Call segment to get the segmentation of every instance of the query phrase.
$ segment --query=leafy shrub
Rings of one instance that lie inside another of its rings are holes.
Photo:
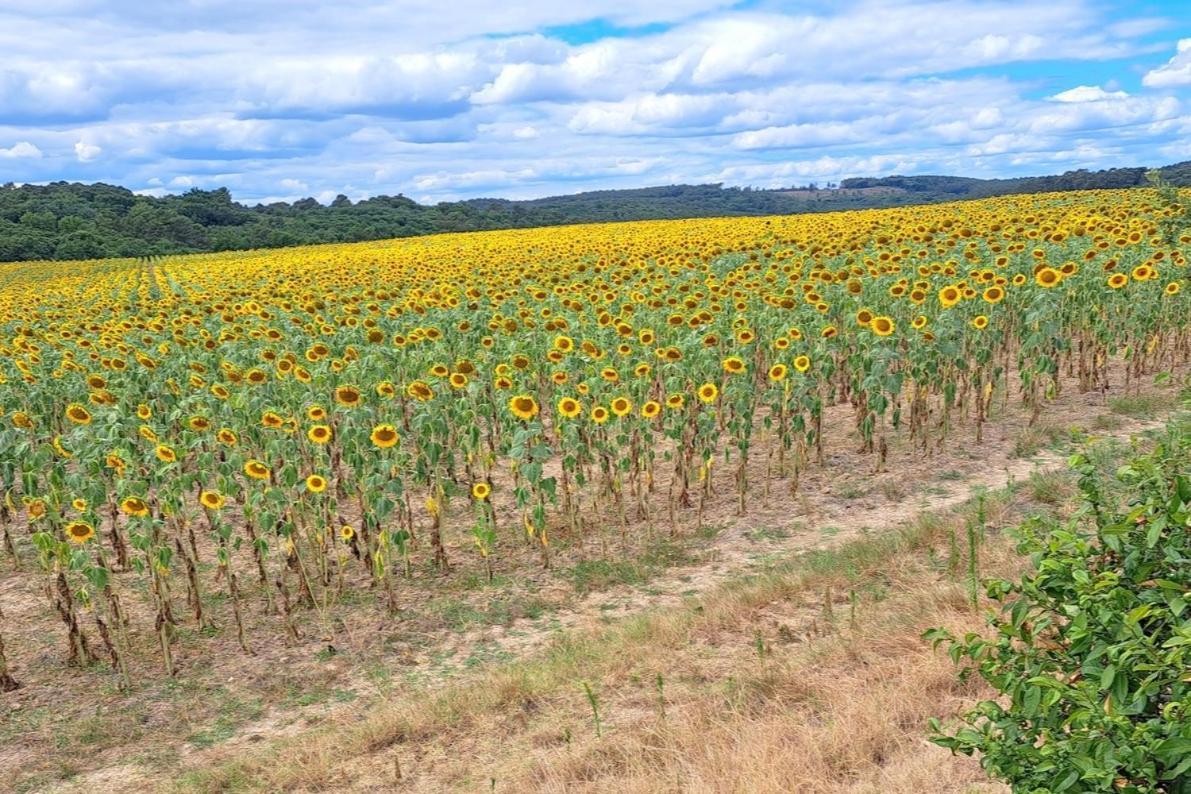
[[[961,678],[976,672],[1003,697],[977,704],[954,733],[945,732],[939,720],[931,720],[933,742],[963,754],[979,753],[984,769],[1019,792],[1068,792],[1101,791],[1191,794],[1191,427],[1173,428],[1153,452],[1130,461],[1105,482],[1085,456],[1075,455],[1070,462],[1080,476],[1081,508],[1064,524],[1036,522],[1022,527],[1022,551],[1032,554],[1034,571],[1015,583],[1002,580],[986,581],[987,593],[1000,608],[991,615],[992,638],[970,633],[961,640],[938,628],[925,637],[948,646],[952,659],[963,666]]]

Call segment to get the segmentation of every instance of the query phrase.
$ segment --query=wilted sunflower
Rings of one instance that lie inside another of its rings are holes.
[[[176,462],[177,456],[174,449],[167,445],[160,444],[155,447],[155,454],[158,459],[165,463],[171,463]]]
[[[397,445],[399,441],[399,436],[395,427],[391,424],[380,424],[375,426],[371,432],[370,437],[371,443],[378,448],[383,449],[391,448]]]
[[[235,446],[238,442],[238,438],[234,431],[233,431],[228,428],[221,428],[216,435],[219,442],[227,446]]]

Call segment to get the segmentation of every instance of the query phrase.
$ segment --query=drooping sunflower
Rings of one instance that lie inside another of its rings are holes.
[[[309,428],[306,435],[311,442],[317,444],[327,444],[332,438],[333,432],[330,426],[323,424],[316,424]]]
[[[238,442],[238,438],[234,431],[228,428],[221,428],[217,434],[218,441],[226,446],[235,446]]]
[[[71,403],[66,410],[66,416],[68,420],[77,425],[89,425],[92,421],[92,417],[88,410],[80,403]]]
[[[697,393],[698,398],[705,404],[711,404],[717,399],[719,392],[718,387],[713,383],[708,382],[703,384],[698,388]]]
[[[535,398],[530,395],[523,394],[513,396],[509,401],[508,405],[510,412],[519,419],[526,420],[532,419],[539,412],[539,407]]]
[[[208,491],[206,490],[201,492],[199,500],[203,507],[209,510],[218,510],[223,508],[226,503],[226,498],[220,493],[216,491]]]
[[[352,385],[343,385],[336,388],[334,394],[335,402],[341,406],[347,408],[354,408],[361,404],[362,400],[362,393],[358,388]]]
[[[149,515],[149,509],[148,505],[142,498],[131,496],[122,500],[120,504],[121,511],[130,516],[137,517],[143,517]]]
[[[161,462],[168,463],[176,463],[177,457],[175,450],[170,446],[163,444],[158,444],[155,449],[155,455]]]
[[[428,401],[434,397],[434,392],[429,385],[420,380],[415,380],[408,385],[406,391],[408,396],[421,402]]]
[[[675,410],[682,409],[685,405],[685,396],[679,393],[674,393],[667,396],[665,404],[668,409]]]
[[[95,535],[95,530],[92,525],[84,521],[75,521],[67,524],[64,529],[67,538],[72,542],[80,545],[85,543],[92,539]]]
[[[246,476],[258,480],[267,480],[270,476],[270,468],[258,460],[250,459],[244,465],[243,470]]]
[[[371,444],[380,449],[386,449],[391,448],[397,445],[399,441],[399,436],[395,427],[391,424],[377,424],[370,433]]]

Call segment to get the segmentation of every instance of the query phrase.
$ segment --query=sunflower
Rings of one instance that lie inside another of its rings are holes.
[[[340,539],[344,542],[347,543],[351,541],[355,534],[354,528],[348,525],[344,525],[340,527],[339,534]]]
[[[434,393],[428,384],[420,380],[415,380],[408,385],[406,391],[408,396],[422,402],[428,401],[434,397]]]
[[[972,327],[978,330],[982,330],[988,326],[989,322],[989,318],[984,315],[977,315],[971,322]]]
[[[768,371],[768,376],[771,382],[781,382],[788,376],[788,369],[786,365],[778,363],[770,367]]]
[[[876,316],[871,322],[871,328],[876,335],[884,337],[892,335],[896,329],[896,325],[892,319],[886,316]]]
[[[962,297],[962,293],[960,289],[953,285],[948,285],[938,292],[938,297],[941,305],[945,308],[950,308],[956,305]]]
[[[1107,285],[1114,290],[1120,289],[1126,286],[1130,278],[1125,273],[1117,272],[1109,276],[1107,280]]]
[[[730,374],[738,374],[743,373],[746,369],[746,364],[739,356],[730,356],[722,360],[722,367],[724,371]]]
[[[145,421],[151,417],[152,413],[150,406],[142,403],[137,406],[136,413],[137,416],[140,420]]]
[[[72,542],[80,545],[85,543],[92,539],[95,535],[95,528],[90,524],[83,521],[75,521],[66,525],[64,529],[67,538]]]
[[[308,491],[312,493],[321,493],[325,491],[328,485],[327,481],[323,476],[316,474],[312,474],[305,478],[305,485]]]
[[[120,504],[121,511],[130,516],[137,517],[143,517],[149,515],[149,509],[148,505],[142,498],[131,496],[122,500]]]
[[[924,315],[918,315],[911,321],[911,326],[916,330],[920,330],[928,324],[928,318]]]
[[[719,392],[718,387],[713,383],[708,382],[703,384],[698,388],[697,393],[698,398],[705,404],[711,404],[717,399]]]
[[[380,449],[387,449],[396,446],[399,442],[399,436],[395,427],[391,424],[377,424],[370,433],[371,444]]]
[[[1164,293],[1169,296],[1172,296],[1178,294],[1180,290],[1180,284],[1177,282],[1169,282],[1164,289]]]
[[[158,440],[157,434],[148,425],[141,425],[138,429],[138,434],[144,439],[152,443],[156,443]]]
[[[641,410],[641,416],[646,419],[653,419],[659,415],[662,407],[660,403],[654,400],[649,400],[642,405]]]
[[[574,341],[570,336],[560,335],[553,340],[553,349],[561,353],[569,353],[574,350]]]
[[[682,409],[685,405],[685,396],[679,393],[672,393],[666,399],[665,405],[669,409],[675,410]]]
[[[327,415],[326,409],[320,405],[315,404],[310,406],[306,409],[306,414],[309,420],[313,422],[320,422],[326,419]]]
[[[621,396],[613,399],[611,403],[611,410],[617,417],[622,418],[631,413],[633,406],[632,401],[625,397]]]
[[[335,402],[341,406],[347,408],[354,408],[361,404],[362,398],[362,393],[357,387],[350,385],[344,385],[336,388],[334,394]]]
[[[528,420],[536,416],[539,410],[538,404],[535,398],[526,394],[521,394],[511,397],[508,403],[509,410],[518,418],[524,420]]]
[[[265,411],[262,415],[261,420],[261,424],[263,427],[275,429],[280,428],[284,423],[284,419],[277,413],[273,411]]]
[[[331,440],[333,433],[330,426],[323,424],[316,424],[309,428],[306,435],[311,442],[317,444],[326,444]]]
[[[821,338],[825,338],[826,339],[835,337],[837,335],[838,331],[836,327],[832,325],[828,325],[823,328],[820,333]]]
[[[603,406],[598,405],[593,407],[590,414],[591,419],[597,424],[602,424],[606,422],[610,415],[608,409]]]
[[[75,424],[82,425],[89,425],[92,420],[91,415],[83,405],[78,403],[71,403],[66,410],[66,416],[68,420]]]
[[[808,371],[811,365],[811,361],[809,357],[805,355],[800,355],[795,358],[793,362],[794,369],[800,373],[804,373]]]
[[[218,510],[223,508],[226,503],[226,498],[218,492],[214,491],[202,491],[199,498],[200,504],[209,510]]]
[[[10,418],[13,425],[18,428],[25,429],[29,429],[33,427],[33,422],[31,418],[26,412],[20,411],[14,411]]]
[[[491,487],[485,482],[477,482],[472,486],[471,493],[473,497],[478,500],[486,500],[489,496],[491,492]]]
[[[1048,266],[1044,266],[1035,273],[1035,280],[1036,284],[1044,288],[1050,288],[1056,286],[1062,279],[1062,274],[1057,270]]]
[[[258,480],[266,480],[270,478],[270,468],[260,461],[254,459],[250,459],[244,464],[243,471],[250,478]]]
[[[221,428],[217,434],[217,440],[221,443],[227,446],[235,446],[238,442],[238,438],[234,431],[227,428]]]
[[[450,386],[455,389],[461,389],[467,386],[468,380],[468,376],[460,372],[455,372],[450,375],[448,381]]]
[[[165,463],[172,463],[177,460],[177,456],[175,450],[169,446],[164,444],[158,444],[155,449],[155,454],[158,459]]]
[[[582,407],[578,400],[570,397],[563,397],[557,404],[558,414],[568,419],[573,419],[579,416],[582,411]]]
[[[1005,296],[1004,290],[998,286],[991,286],[982,292],[982,299],[989,304],[996,304],[1002,301]]]
[[[1131,273],[1133,279],[1137,281],[1145,281],[1152,277],[1156,273],[1147,265],[1144,264],[1134,267]]]
[[[86,499],[80,497],[72,500],[71,504],[74,510],[81,513],[87,509],[87,503]]]

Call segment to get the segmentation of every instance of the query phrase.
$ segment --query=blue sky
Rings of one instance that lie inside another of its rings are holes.
[[[908,0],[798,3],[767,0],[594,0],[570,4],[540,0],[500,4],[484,0],[180,0],[163,4],[116,0],[3,0],[0,20],[0,182],[105,181],[155,195],[224,185],[245,202],[403,193],[424,202],[481,196],[532,197],[594,189],[695,181],[770,187],[897,172],[1005,176],[1191,160],[1191,2]]]

